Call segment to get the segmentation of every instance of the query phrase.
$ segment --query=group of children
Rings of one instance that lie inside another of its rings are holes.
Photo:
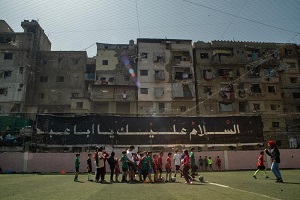
[[[200,168],[198,168],[202,171],[214,171],[213,167],[212,164],[213,166],[213,161],[211,157],[204,156],[206,157],[204,158],[201,157],[203,156],[199,156],[199,164]],[[222,171],[221,162],[221,160],[219,156],[218,155],[216,159],[217,171]]]
[[[160,152],[157,154],[153,154],[151,151],[134,153],[134,146],[130,146],[127,150],[122,152],[122,156],[119,159],[115,157],[115,153],[113,151],[110,156],[103,147],[96,148],[94,155],[88,153],[87,165],[88,181],[92,181],[98,182],[105,183],[106,165],[106,160],[109,165],[110,171],[110,182],[119,182],[118,178],[121,173],[120,166],[121,164],[122,173],[122,177],[121,182],[172,182],[172,154],[170,151],[167,155],[164,163],[163,160],[164,153]],[[183,176],[187,175],[188,171],[187,168],[192,170],[192,175],[196,172],[198,168],[195,163],[195,158],[192,147],[190,155],[189,153],[187,158],[185,154],[187,150],[180,154],[176,148],[173,159],[176,168],[174,178],[178,172]],[[79,160],[80,154],[76,154],[75,163],[75,169],[76,171],[74,181],[78,181],[78,175],[80,162]],[[94,159],[95,173],[95,177],[93,181],[92,175],[92,159]],[[165,177],[162,176],[163,168],[166,173]],[[182,165],[183,170],[179,169]],[[190,180],[186,182],[190,183]]]

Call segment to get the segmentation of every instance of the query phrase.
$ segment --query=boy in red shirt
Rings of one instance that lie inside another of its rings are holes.
[[[217,163],[218,171],[222,171],[221,164],[221,158],[220,160],[219,156],[217,156],[216,165]]]
[[[157,169],[159,174],[158,175],[158,180],[161,181],[162,179],[162,164],[163,160],[162,162],[163,157],[163,153],[162,150],[159,154],[159,156],[157,160]]]
[[[158,169],[157,165],[158,163],[157,154],[154,154],[153,157],[153,168],[154,178],[154,182],[158,182]]]
[[[261,150],[260,155],[258,159],[257,165],[257,169],[254,174],[253,176],[256,180],[257,179],[256,175],[260,170],[264,170],[265,177],[266,179],[269,178],[266,173],[266,169],[264,165],[265,160],[264,159],[264,151],[262,151]]]
[[[165,170],[166,168],[166,182],[171,182],[171,158],[172,152],[171,154],[169,151],[168,156],[166,159]]]

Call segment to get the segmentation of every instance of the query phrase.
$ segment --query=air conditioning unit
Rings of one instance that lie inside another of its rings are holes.
[[[127,94],[122,94],[122,99],[127,99]]]

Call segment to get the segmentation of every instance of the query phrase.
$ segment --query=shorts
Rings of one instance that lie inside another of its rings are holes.
[[[154,175],[155,173],[156,175],[158,171],[155,167],[153,170]]]
[[[143,170],[139,169],[136,171],[140,174],[143,172],[141,171]]]
[[[265,166],[258,166],[257,169],[264,170],[265,168]]]
[[[180,170],[180,165],[175,165],[177,171]]]
[[[159,168],[157,169],[159,173],[162,173],[162,168]]]
[[[125,172],[129,171],[128,170],[128,168],[123,168],[122,166],[122,171]]]
[[[153,170],[152,169],[148,169],[148,174],[151,174]]]
[[[134,170],[134,166],[133,163],[128,163],[128,169],[129,171]]]
[[[169,173],[171,173],[171,168],[166,168],[166,172]]]
[[[78,172],[79,172],[79,167],[75,167],[75,171]]]

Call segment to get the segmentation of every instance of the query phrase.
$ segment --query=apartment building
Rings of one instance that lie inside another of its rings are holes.
[[[195,115],[196,111],[196,97],[194,84],[195,76],[194,78],[193,59],[191,40],[169,39],[161,39],[137,38],[138,60],[138,80],[140,84],[138,90],[138,113],[144,115]]]
[[[129,40],[129,44],[117,44],[97,43],[96,68],[95,74],[96,72],[95,82],[91,84],[89,88],[90,98],[92,102],[92,113],[102,114],[127,115],[135,115],[137,112],[137,99],[136,92],[137,94],[136,77],[132,75],[136,70],[136,46],[133,40]]]
[[[12,28],[3,20],[0,20],[0,114],[4,115],[8,115],[12,113],[27,113],[26,105],[29,101],[34,92],[32,87],[33,85],[35,74],[35,63],[37,52],[43,50],[47,51],[51,49],[51,44],[44,31],[39,25],[37,21],[33,20],[32,21],[24,20],[21,25],[25,32],[14,32]]]
[[[69,114],[73,112],[80,113],[85,113],[90,112],[90,104],[89,100],[85,100],[86,94],[85,77],[87,62],[87,53],[84,51],[40,51],[37,55],[35,79],[34,88],[34,92],[30,106],[31,111],[37,113],[60,113]]]
[[[197,101],[197,110],[200,115],[261,115],[264,127],[263,127],[265,142],[269,139],[275,139],[284,146],[287,146],[286,121],[284,114],[288,109],[293,109],[292,112],[295,112],[299,103],[297,98],[293,100],[292,96],[297,97],[297,86],[299,89],[299,83],[296,81],[299,74],[297,50],[294,45],[292,51],[290,45],[285,44],[245,42],[219,41],[213,41],[209,43],[199,41],[194,43],[195,71],[197,77],[196,81]],[[288,71],[283,70],[284,66],[293,66]]]

